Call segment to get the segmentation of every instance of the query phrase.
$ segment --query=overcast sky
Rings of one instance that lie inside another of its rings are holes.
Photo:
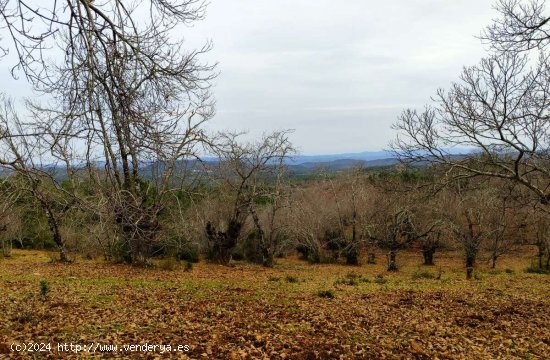
[[[394,135],[390,127],[404,107],[422,107],[439,87],[447,87],[459,74],[463,65],[474,65],[484,54],[484,48],[476,37],[496,14],[491,0],[395,0],[391,1],[369,0],[210,0],[206,19],[185,31],[189,46],[194,48],[208,39],[213,40],[214,48],[204,59],[219,63],[219,76],[215,81],[214,95],[217,101],[217,115],[210,125],[211,129],[248,130],[253,135],[276,129],[295,129],[291,139],[303,154],[318,154],[352,152],[383,149]],[[9,78],[7,62],[3,61],[0,79],[13,97],[24,94],[24,85]]]
[[[439,87],[447,87],[459,74],[463,65],[474,65],[484,54],[484,48],[476,37],[495,15],[493,1],[485,0],[347,0],[343,1],[325,0],[211,0],[206,19],[189,31],[190,43],[207,38],[213,39],[214,49],[207,57],[219,62],[219,74],[214,91],[217,101],[217,115],[211,126],[217,129],[246,129],[255,134],[275,129],[296,129],[291,139],[304,154],[354,152],[383,149],[393,136],[391,125],[404,107],[422,107]]]

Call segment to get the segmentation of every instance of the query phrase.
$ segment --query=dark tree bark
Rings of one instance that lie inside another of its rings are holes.
[[[226,265],[231,261],[231,254],[236,244],[241,232],[242,227],[242,223],[234,219],[231,219],[225,232],[221,231],[217,231],[211,222],[207,222],[206,227],[206,232],[207,238],[211,244],[211,253],[210,255],[211,259],[220,263]]]
[[[494,269],[496,268],[496,264],[498,256],[495,254],[493,254],[491,258],[492,263],[491,264],[491,268]]]
[[[471,253],[466,255],[466,277],[469,281],[472,277],[472,276],[474,268],[476,256],[476,255]]]
[[[398,269],[396,261],[397,250],[390,250],[388,254],[388,266],[387,270],[390,271],[397,271]]]
[[[46,209],[46,213],[50,230],[53,236],[53,239],[59,250],[60,258],[60,262],[67,262],[69,261],[67,253],[66,246],[64,240],[61,235],[57,221],[50,208]]]
[[[433,257],[436,250],[434,247],[429,247],[422,250],[422,252],[424,261],[424,265],[428,265],[433,266],[434,264],[434,262]]]

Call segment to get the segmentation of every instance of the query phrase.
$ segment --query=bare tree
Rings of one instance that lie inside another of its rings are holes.
[[[367,187],[364,181],[366,177],[361,167],[356,167],[335,179],[325,174],[325,181],[329,184],[333,201],[335,202],[338,227],[338,232],[332,231],[333,235],[333,247],[337,252],[337,257],[343,255],[346,259],[346,264],[351,265],[358,265],[361,246],[364,239],[364,229],[366,221],[366,215],[365,206],[367,202],[366,195],[366,191]]]
[[[51,9],[30,7],[23,1],[5,1],[2,11],[20,57],[20,65],[37,90],[47,93],[51,100],[45,104],[31,103],[36,122],[33,133],[40,137],[50,156],[78,169],[87,169],[86,175],[105,199],[109,197],[108,214],[100,215],[116,223],[122,246],[122,256],[127,262],[144,263],[150,256],[160,228],[159,215],[163,210],[163,199],[174,190],[176,176],[187,176],[185,163],[197,157],[197,146],[207,139],[201,125],[213,115],[213,101],[208,90],[214,67],[198,63],[198,56],[209,49],[209,44],[200,50],[184,51],[182,38],[174,38],[176,27],[203,18],[204,4],[198,1],[152,1],[127,5],[120,1],[97,4],[90,1],[71,1],[63,5],[54,4]],[[66,52],[62,62],[46,67],[44,54],[50,41]],[[100,212],[107,207],[94,205],[95,196],[78,199],[91,211]],[[37,19],[46,22],[49,30],[38,35],[32,26]],[[82,178],[81,174],[73,172],[70,179]],[[29,13],[34,14],[33,20],[27,17]]]
[[[334,213],[333,211],[334,203],[330,201],[330,194],[321,183],[317,181],[313,181],[306,186],[294,189],[292,206],[289,210],[290,236],[302,258],[313,263],[320,263],[323,259],[323,251],[327,244],[323,238],[328,230],[336,225],[333,221]]]
[[[550,124],[548,102],[550,98],[549,63],[542,57],[534,69],[529,69],[527,57],[515,53],[507,53],[482,60],[479,66],[465,68],[460,81],[454,84],[449,91],[439,90],[434,104],[422,112],[406,109],[394,127],[399,131],[397,139],[392,145],[397,155],[406,162],[426,161],[431,163],[447,165],[452,178],[478,176],[502,178],[522,185],[528,188],[534,196],[536,201],[545,206],[550,201],[550,166],[548,133]],[[463,145],[473,152],[470,156],[459,156],[452,148]]]
[[[503,191],[497,191],[498,187],[498,183],[496,183],[488,204],[487,215],[488,224],[490,231],[487,237],[486,248],[490,254],[491,268],[496,269],[496,263],[499,257],[510,252],[513,248],[517,241],[516,235],[517,231],[516,221],[514,219],[514,213],[521,211],[521,204],[513,204],[514,196],[515,196],[513,182],[507,189],[505,185]]]
[[[448,189],[444,200],[447,205],[446,215],[448,224],[451,231],[454,235],[455,240],[463,250],[466,270],[466,278],[471,280],[478,257],[484,243],[490,236],[493,229],[489,220],[490,205],[494,199],[494,192],[490,190],[486,183],[475,182],[470,179],[454,181]]]
[[[68,261],[66,245],[60,230],[64,216],[75,204],[71,189],[62,186],[58,172],[63,173],[64,169],[53,161],[43,162],[48,159],[41,146],[40,139],[36,137],[33,127],[21,120],[15,108],[12,100],[2,95],[2,107],[0,111],[0,144],[1,148],[0,165],[18,176],[18,185],[22,187],[21,190],[31,195],[33,199],[43,211],[47,219],[53,239],[59,250],[61,261]]]
[[[0,182],[0,239],[2,246],[2,256],[7,257],[11,255],[12,243],[12,238],[17,222],[16,218],[15,207],[21,195],[21,191],[12,183],[12,179],[4,174],[4,176]]]
[[[219,225],[208,222],[206,228],[207,236],[211,244],[212,258],[223,263],[228,263],[231,258],[231,251],[237,243],[246,220],[250,215],[255,229],[263,265],[272,267],[274,253],[277,247],[277,238],[280,234],[275,225],[277,215],[282,206],[283,196],[281,184],[284,168],[284,160],[294,152],[288,138],[288,131],[277,131],[262,137],[258,142],[239,142],[239,134],[231,133],[221,134],[218,147],[213,148],[220,159],[220,171],[222,184],[229,188],[234,198],[234,204],[229,219],[226,219],[225,229],[218,230]],[[267,198],[271,202],[269,213],[266,219],[262,221],[258,212],[258,201],[260,197]]]
[[[484,234],[481,230],[482,214],[480,210],[472,208],[465,208],[462,213],[462,218],[465,222],[466,226],[459,225],[454,222],[453,225],[453,230],[456,236],[463,247],[465,256],[466,274],[467,279],[471,279],[478,254],[482,242],[484,238]]]
[[[546,214],[542,214],[536,210],[534,213],[532,213],[531,225],[533,229],[532,242],[537,248],[538,269],[550,269],[550,223]],[[547,258],[545,264],[544,260],[545,255]]]
[[[388,199],[388,194],[385,194],[383,199],[379,200],[374,207],[376,214],[371,217],[371,222],[367,227],[368,236],[371,241],[374,241],[377,246],[388,251],[388,271],[397,271],[398,269],[396,258],[398,251],[405,249],[411,246],[414,242],[427,236],[437,227],[435,222],[425,227],[417,219],[415,209],[402,201],[397,199]]]
[[[414,196],[413,202],[417,203],[418,218],[419,226],[427,228],[432,227],[432,230],[425,236],[419,239],[419,243],[423,258],[423,265],[435,265],[434,260],[435,253],[446,245],[445,237],[449,235],[442,224],[446,207],[449,206],[442,199],[442,195],[431,187],[426,188],[422,185],[417,187],[413,190]]]
[[[439,248],[441,247],[443,231],[433,231],[424,238],[421,242],[421,249],[423,257],[423,265],[434,265],[434,255]]]
[[[550,65],[546,46],[550,42],[548,16],[544,15],[543,1],[500,0],[497,5],[500,16],[485,31],[482,38],[490,44],[495,52],[475,66],[466,67],[457,82],[447,91],[439,90],[435,98],[423,111],[405,110],[394,127],[400,132],[391,146],[400,158],[408,162],[424,161],[448,166],[450,178],[457,178],[473,176],[494,177],[514,182],[529,189],[535,201],[545,209],[550,201],[550,180],[549,133]]]

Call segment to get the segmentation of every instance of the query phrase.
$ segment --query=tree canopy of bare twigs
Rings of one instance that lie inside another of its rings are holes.
[[[550,17],[545,12],[545,0],[531,0],[527,1],[515,0],[498,0],[496,8],[500,16],[494,20],[492,24],[488,26],[482,34],[481,38],[487,42],[492,48],[498,51],[527,51],[539,48],[543,48],[547,47],[550,41]]]
[[[272,266],[275,253],[278,249],[278,243],[282,234],[277,223],[277,216],[284,204],[283,178],[285,166],[285,159],[293,155],[294,150],[288,138],[289,131],[284,130],[265,135],[257,141],[246,142],[240,141],[239,134],[235,133],[229,133],[221,134],[218,140],[218,145],[213,149],[219,158],[219,170],[220,184],[228,189],[233,196],[233,204],[224,228],[220,230],[218,225],[208,221],[206,231],[212,252],[211,257],[216,260],[226,264],[230,259],[232,250],[236,244],[247,218],[252,217],[255,236],[258,240],[259,254],[261,254],[261,263],[265,266]],[[269,205],[268,213],[261,217],[259,205],[266,201]]]
[[[475,176],[496,177],[519,183],[530,190],[535,202],[546,206],[550,200],[550,106],[550,61],[546,46],[550,40],[547,34],[547,18],[544,14],[544,8],[540,1],[521,2],[514,0],[502,0],[497,5],[502,16],[487,28],[484,36],[494,48],[494,52],[474,66],[465,67],[459,79],[447,90],[440,89],[430,104],[422,110],[408,109],[403,112],[394,127],[398,132],[397,138],[391,145],[397,156],[407,162],[426,162],[446,165],[451,178]],[[457,148],[462,149],[462,154],[457,154]]]
[[[159,230],[158,217],[163,210],[162,199],[167,192],[172,191],[176,174],[186,168],[185,163],[197,157],[197,146],[207,141],[202,125],[215,113],[209,89],[214,67],[200,62],[199,56],[210,49],[209,43],[199,50],[185,50],[183,39],[177,35],[181,27],[204,17],[205,3],[195,0],[155,0],[130,3],[122,1],[99,2],[84,0],[38,4],[23,0],[0,2],[3,25],[9,34],[10,45],[4,49],[17,52],[17,68],[21,69],[37,91],[47,94],[45,103],[29,102],[28,106],[34,119],[33,126],[23,135],[27,144],[39,138],[39,151],[48,153],[49,158],[66,164],[71,178],[82,177],[82,170],[87,168],[87,175],[101,195],[90,197],[91,201],[78,200],[101,217],[111,219],[118,224],[125,260],[139,263],[151,255],[151,247]],[[99,198],[110,198],[101,207],[92,202]]]
[[[83,49],[89,61],[93,63],[95,54],[101,47],[104,52],[114,48],[123,49],[144,64],[148,62],[156,65],[158,71],[170,73],[175,70],[172,65],[176,62],[187,69],[194,64],[198,54],[209,49],[210,44],[199,50],[183,53],[181,47],[181,42],[169,40],[174,29],[201,19],[205,16],[206,4],[201,0],[156,0],[129,2],[120,0],[110,1],[77,0],[44,2],[33,0],[4,0],[0,2],[1,25],[7,35],[1,49],[5,54],[11,51],[15,53],[17,61],[12,71],[19,69],[23,71],[27,78],[34,83],[49,83],[51,72],[56,70],[51,65],[51,58],[59,56],[59,50],[65,53],[64,63],[77,65],[75,59]],[[191,71],[187,71],[190,78],[198,75]]]

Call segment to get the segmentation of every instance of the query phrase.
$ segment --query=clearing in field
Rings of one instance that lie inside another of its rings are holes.
[[[387,273],[381,257],[378,264],[356,267],[337,265],[311,265],[295,259],[280,259],[273,269],[242,263],[230,267],[204,263],[195,264],[191,270],[177,265],[172,269],[152,268],[146,269],[87,260],[66,264],[51,262],[46,252],[17,250],[11,258],[0,260],[0,311],[2,320],[0,330],[0,356],[16,358],[33,355],[39,358],[74,357],[249,359],[323,359],[342,358],[387,359],[545,359],[550,352],[550,276],[525,273],[530,258],[504,258],[496,271],[478,269],[474,280],[466,281],[458,254],[442,253],[437,259],[442,266],[420,266],[421,258],[414,253],[403,254],[400,272],[392,274]],[[52,350],[31,354],[11,351],[10,346],[29,342],[50,344]],[[108,345],[118,345],[117,351],[99,353],[75,352],[75,345],[92,345],[99,350]],[[142,351],[145,344],[160,346],[152,351]],[[137,345],[143,348],[122,348],[126,345]],[[159,345],[172,347],[171,353]],[[175,351],[178,345],[187,350]],[[73,349],[62,348],[73,344]]]

